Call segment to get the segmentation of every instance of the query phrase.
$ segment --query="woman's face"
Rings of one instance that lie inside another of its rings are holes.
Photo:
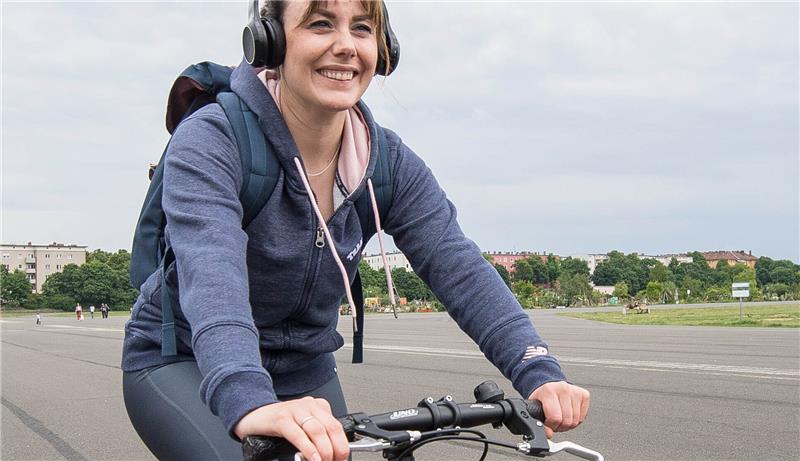
[[[306,108],[327,111],[342,111],[353,107],[367,89],[374,74],[377,60],[377,43],[374,22],[367,17],[360,0],[329,0],[316,11],[304,22],[300,23],[309,5],[307,1],[289,1],[283,16],[287,47],[285,59],[281,69],[281,92]]]

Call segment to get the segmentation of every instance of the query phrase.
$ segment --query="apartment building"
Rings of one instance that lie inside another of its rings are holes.
[[[665,266],[669,266],[673,258],[677,260],[678,263],[690,263],[693,261],[692,257],[687,254],[683,253],[684,254],[669,254],[654,256],[646,256],[658,261]]]
[[[569,255],[574,259],[578,259],[586,262],[589,268],[591,274],[593,274],[596,268],[599,263],[607,261],[610,257],[606,254],[578,254],[576,255]]]
[[[755,268],[757,258],[753,256],[751,251],[737,250],[739,251],[721,251],[703,252],[701,253],[711,268],[715,268],[720,261],[725,261],[730,265],[734,265],[738,263],[742,263],[745,264],[751,268]]]
[[[413,273],[413,270],[409,262],[403,253],[399,251],[385,253],[390,270],[393,270],[397,268],[402,268]],[[364,255],[363,260],[374,270],[384,271],[384,267],[382,258],[380,254],[374,255]]]
[[[490,251],[484,253],[491,257],[493,263],[503,266],[510,273],[514,272],[514,262],[534,256],[538,256],[543,262],[547,262],[548,255],[544,253],[532,252],[522,251],[524,252],[505,252]],[[560,259],[559,255],[554,257]]]
[[[25,272],[31,284],[32,292],[40,293],[43,285],[48,276],[54,273],[62,272],[64,267],[69,264],[81,265],[85,263],[87,253],[86,246],[70,245],[55,243],[48,245],[37,245],[29,242],[25,245],[7,244],[0,244],[0,263],[11,272],[18,270]]]

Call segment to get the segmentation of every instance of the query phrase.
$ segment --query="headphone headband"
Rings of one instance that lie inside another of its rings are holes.
[[[275,68],[282,64],[285,58],[286,44],[284,31],[279,19],[272,17],[261,17],[259,9],[258,0],[251,0],[248,14],[249,20],[248,25],[243,29],[242,40],[245,60],[254,67],[262,67]],[[400,52],[399,43],[391,27],[386,6],[382,0],[383,16],[383,30],[384,40],[389,53],[389,63],[384,58],[383,53],[379,50],[375,74],[388,76],[396,69],[399,63]]]

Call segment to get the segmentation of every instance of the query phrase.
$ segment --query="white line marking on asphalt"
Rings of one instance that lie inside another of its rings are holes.
[[[94,331],[113,332],[117,332],[122,333],[125,331],[122,329],[103,328],[97,327],[89,327],[66,325],[59,325],[46,325],[46,328],[57,328],[70,329],[81,330]]]
[[[558,356],[558,360],[563,363],[588,366],[601,366],[617,368],[625,368],[652,371],[694,371],[709,374],[725,375],[734,374],[757,376],[767,378],[800,380],[800,370],[757,367],[749,367],[721,365],[670,362],[603,359],[596,359],[577,357]],[[477,351],[471,351],[417,347],[378,345],[365,345],[364,349],[373,351],[406,354],[411,355],[424,355],[466,358],[484,359],[483,354]],[[344,348],[352,348],[352,344],[344,344]]]

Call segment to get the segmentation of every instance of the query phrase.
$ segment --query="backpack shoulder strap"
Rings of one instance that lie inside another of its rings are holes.
[[[247,227],[263,207],[271,195],[277,183],[280,171],[279,162],[258,123],[257,117],[238,96],[231,92],[219,92],[216,99],[223,109],[232,127],[238,148],[242,167],[243,181],[239,196],[243,209],[242,228]],[[167,247],[160,265],[162,281],[162,356],[168,357],[177,355],[174,315],[169,294],[170,289],[166,275],[167,269],[174,260],[174,255],[171,248]]]
[[[391,163],[390,162],[388,144],[385,131],[381,127],[376,125],[377,131],[378,156],[372,177],[372,181],[380,217],[382,223],[384,222],[392,204],[393,193]],[[368,192],[364,192],[355,202],[355,207],[359,217],[365,242],[376,232],[375,222]]]
[[[242,223],[243,228],[248,226],[261,210],[271,195],[277,183],[281,168],[279,162],[259,125],[257,117],[250,109],[234,92],[222,92],[217,95],[217,101],[222,107],[232,127],[239,151],[243,176],[242,188],[239,196],[244,212]]]
[[[388,145],[385,132],[381,127],[376,125],[377,129],[378,156],[372,178],[373,186],[381,221],[384,221],[392,204],[392,175],[389,156]],[[357,319],[353,335],[353,344],[352,363],[363,363],[364,300],[362,283],[359,272],[357,272],[351,287],[354,299]],[[370,203],[369,194],[365,191],[354,203],[362,228],[362,233],[365,242],[376,233],[375,221]]]

